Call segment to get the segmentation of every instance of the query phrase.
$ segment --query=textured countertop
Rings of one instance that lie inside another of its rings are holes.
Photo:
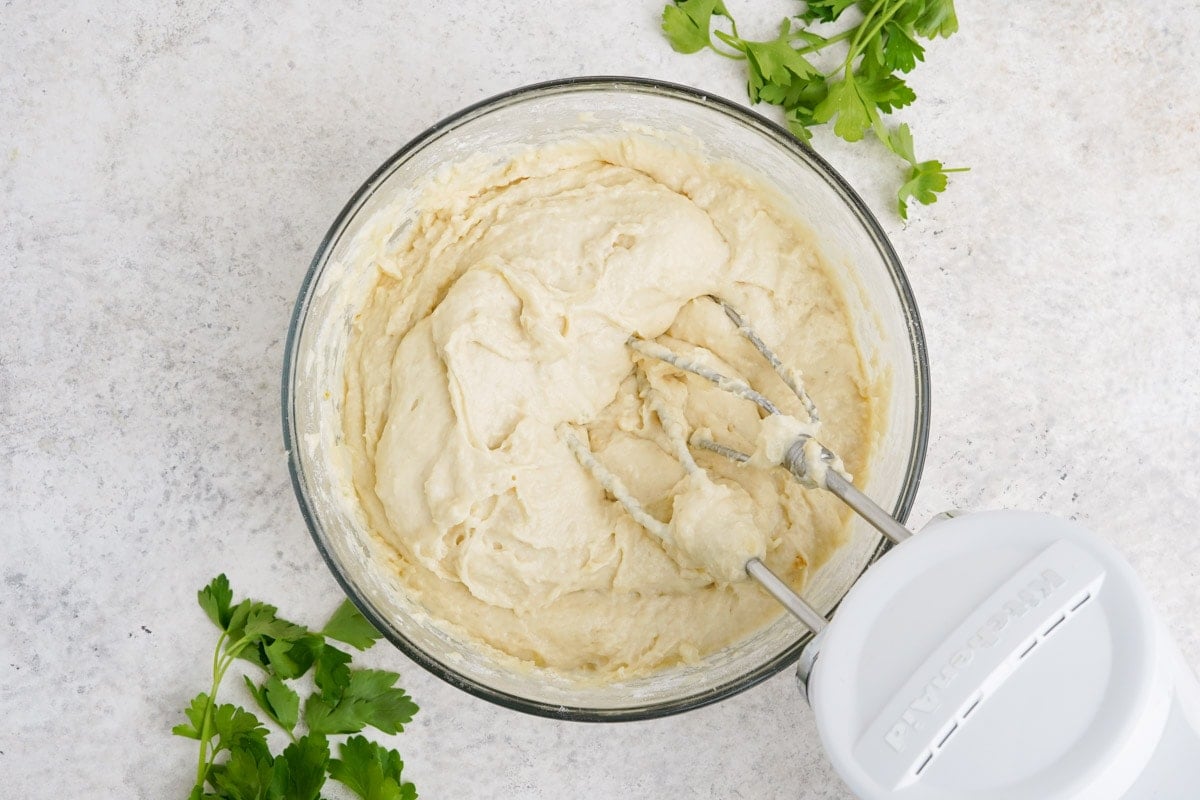
[[[675,55],[657,32],[660,3],[531,5],[512,2],[211,3],[15,3],[0,8],[0,420],[0,793],[7,797],[183,797],[195,759],[191,743],[168,735],[186,701],[205,686],[213,631],[194,604],[195,589],[225,570],[238,590],[274,602],[296,619],[321,619],[341,596],[305,531],[287,476],[278,413],[283,338],[299,282],[327,225],[364,177],[410,137],[457,108],[521,84],[575,74],[632,74],[688,83],[744,102],[740,66],[716,57]],[[934,207],[918,207],[905,227],[890,208],[896,174],[879,147],[847,147],[820,136],[817,144],[874,208],[906,266],[926,324],[933,380],[933,428],[914,524],[945,508],[1025,507],[1077,518],[1116,544],[1140,573],[1191,664],[1200,666],[1200,476],[1200,238],[1196,194],[1200,181],[1199,9],[1194,2],[960,2],[961,34],[933,45],[913,81],[921,100],[908,112],[921,154],[972,167]],[[547,721],[503,710],[450,688],[382,644],[368,660],[397,669],[423,710],[396,742],[424,798],[708,797],[838,799],[850,797],[822,755],[810,715],[788,673],[713,707],[654,722],[603,726]],[[734,1],[746,32],[767,37],[792,4]]]

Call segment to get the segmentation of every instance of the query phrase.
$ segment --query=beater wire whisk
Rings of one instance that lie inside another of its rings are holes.
[[[779,464],[806,487],[827,489],[895,544],[911,537],[911,533],[855,486],[839,468],[837,456],[807,433],[801,432],[785,447]],[[689,448],[703,449],[743,465],[751,460],[751,455],[697,434],[687,436],[686,424],[638,370],[639,391],[661,424],[672,451],[689,475],[700,470]],[[709,381],[722,390],[754,403],[766,416],[783,414],[776,404],[745,381],[725,375],[707,364],[680,354],[657,342],[631,335],[627,343],[633,351]],[[598,461],[584,442],[564,427],[559,434],[585,469],[651,534],[666,540],[670,527],[650,514],[623,484],[619,478]],[[804,387],[800,372],[784,364],[738,311],[720,298],[709,294],[707,298],[720,306],[739,334],[756,349],[799,401],[809,424],[819,424],[818,408]],[[828,621],[757,558],[748,559],[745,570],[814,634],[823,629]]]

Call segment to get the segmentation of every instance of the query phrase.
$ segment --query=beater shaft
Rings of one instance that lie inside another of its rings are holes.
[[[911,532],[898,522],[836,470],[828,470],[825,476],[824,487],[862,517],[878,531],[894,543],[898,544],[911,536]],[[747,463],[751,457],[742,451],[702,438],[692,438],[692,445],[707,450],[739,463]],[[789,457],[783,465],[798,479],[803,479],[802,473],[806,470],[803,460],[795,455],[803,449],[794,445],[788,452]]]
[[[814,634],[819,633],[827,624],[827,620],[801,597],[786,583],[776,575],[758,558],[752,558],[746,562],[746,572],[755,579],[779,602]]]

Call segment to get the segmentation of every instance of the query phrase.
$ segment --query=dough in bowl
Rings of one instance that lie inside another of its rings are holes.
[[[500,165],[473,161],[449,168],[411,205],[378,214],[361,267],[379,275],[356,318],[346,361],[342,426],[355,492],[371,531],[394,550],[400,584],[449,631],[515,660],[583,679],[617,680],[704,656],[755,632],[782,611],[733,561],[746,548],[759,550],[770,568],[798,588],[847,536],[848,513],[831,494],[800,487],[785,470],[740,467],[704,451],[695,454],[712,485],[700,492],[675,455],[649,400],[665,404],[690,430],[708,429],[717,441],[751,452],[762,428],[755,406],[659,362],[636,355],[625,343],[632,333],[707,360],[761,389],[788,413],[801,414],[799,403],[707,295],[718,295],[736,306],[786,363],[801,370],[822,417],[821,438],[859,478],[866,469],[887,399],[868,381],[838,284],[819,254],[810,232],[774,191],[733,164],[708,161],[693,148],[642,133],[618,138],[583,139],[529,150]],[[577,436],[653,516],[695,535],[666,543],[643,529],[575,457],[563,436]],[[734,516],[753,523],[729,532],[745,541],[716,541]],[[693,495],[721,500],[707,509],[692,504]]]

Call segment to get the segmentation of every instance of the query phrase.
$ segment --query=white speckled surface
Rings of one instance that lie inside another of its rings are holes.
[[[204,685],[213,632],[194,604],[194,591],[216,572],[301,619],[317,619],[335,605],[340,593],[312,546],[291,493],[280,437],[278,381],[290,305],[321,234],[360,181],[413,134],[461,106],[520,84],[566,75],[623,73],[677,80],[744,100],[738,66],[717,58],[674,55],[656,31],[660,1],[535,9],[514,2],[408,2],[234,4],[41,3],[17,0],[0,8],[0,322],[0,582],[0,793],[9,797],[183,797],[194,761],[191,744],[167,734],[185,701]],[[818,143],[876,210],[906,265],[926,323],[933,377],[933,433],[915,523],[947,507],[1026,507],[1078,518],[1116,543],[1140,572],[1192,665],[1200,664],[1200,476],[1200,234],[1195,193],[1200,181],[1199,7],[1192,3],[961,3],[962,34],[935,45],[913,81],[921,99],[910,113],[920,153],[973,167],[905,229],[889,208],[895,178],[878,148]],[[820,752],[809,714],[787,674],[722,704],[671,719],[615,726],[557,723],[508,712],[457,692],[381,645],[370,660],[399,669],[423,711],[397,742],[424,798],[708,797],[848,799]],[[791,4],[775,1],[742,16],[763,35]]]

